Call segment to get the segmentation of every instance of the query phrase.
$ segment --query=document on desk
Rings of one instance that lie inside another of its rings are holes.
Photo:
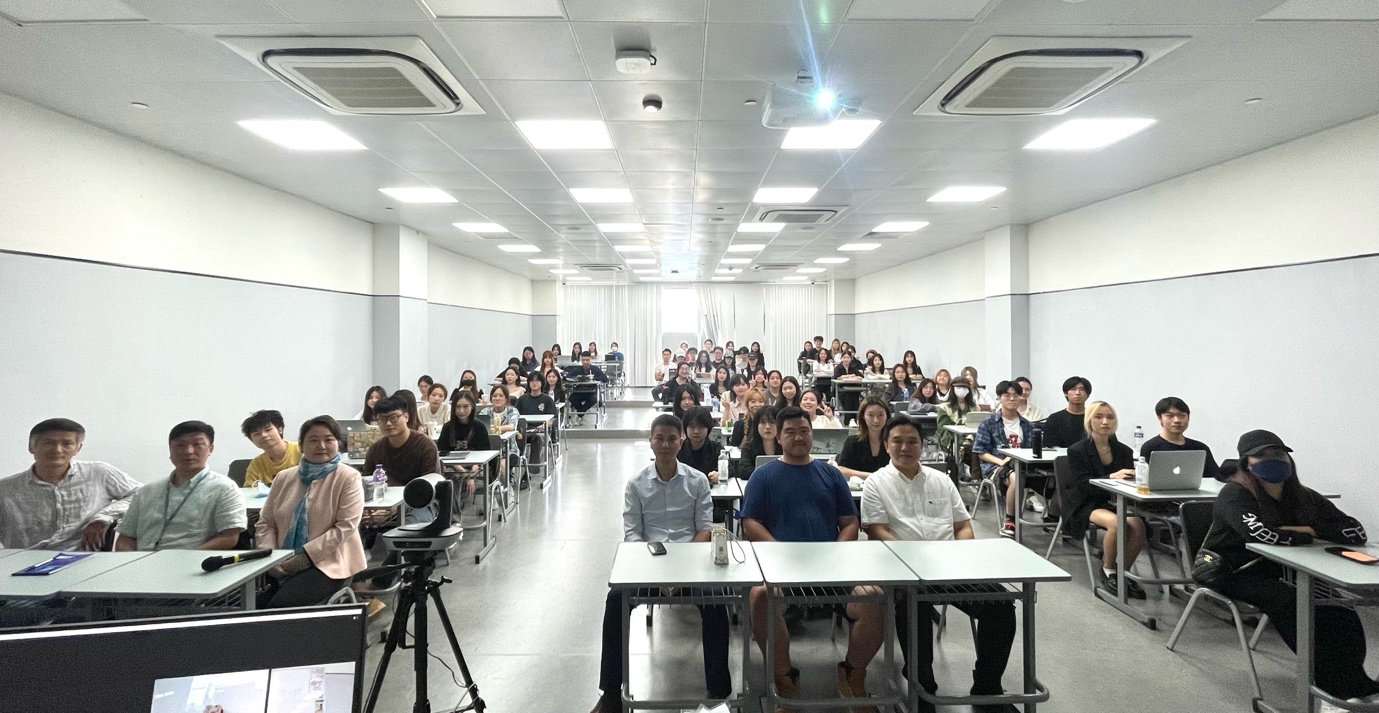
[[[91,556],[92,553],[58,553],[49,559],[12,573],[12,576],[44,576],[56,572],[69,565]]]

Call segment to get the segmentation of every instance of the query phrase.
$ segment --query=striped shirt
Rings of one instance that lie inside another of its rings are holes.
[[[133,495],[142,484],[104,461],[70,461],[68,473],[55,486],[37,478],[32,468],[18,474],[0,480],[0,544],[8,548],[28,548],[50,550],[80,550],[84,528],[94,520],[110,522],[126,512]]]

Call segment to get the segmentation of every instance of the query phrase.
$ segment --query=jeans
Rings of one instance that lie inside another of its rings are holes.
[[[973,674],[972,694],[997,695],[1004,692],[1001,680],[1007,665],[1016,631],[1016,620],[1013,601],[983,601],[979,602],[957,602],[950,604],[976,621],[977,625],[976,645],[977,657]],[[921,602],[917,608],[920,621],[916,622],[919,646],[917,664],[919,680],[926,691],[932,694],[938,690],[932,667],[934,638],[932,622],[937,619],[933,605]],[[908,661],[908,639],[909,623],[906,608],[906,595],[903,591],[898,593],[895,604],[895,618],[899,640],[904,658]],[[930,626],[918,626],[922,622],[930,622]]]
[[[569,401],[570,405],[577,413],[582,414],[586,412],[595,405],[597,398],[597,394],[590,392],[580,392],[569,395]]]
[[[700,606],[702,622],[701,636],[705,677],[709,698],[717,700],[728,698],[732,693],[732,685],[728,659],[729,639],[729,621],[726,607],[719,605]],[[600,672],[600,689],[606,693],[619,691],[622,679],[623,625],[622,611],[624,590],[613,589],[609,592],[606,602],[603,624],[603,641]]]

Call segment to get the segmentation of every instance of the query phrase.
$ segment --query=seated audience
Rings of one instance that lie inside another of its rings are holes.
[[[278,472],[296,465],[301,457],[301,451],[298,444],[284,439],[284,430],[285,424],[281,413],[275,410],[262,410],[252,413],[241,425],[242,432],[262,453],[251,460],[245,473],[243,487],[254,487],[259,483],[269,486]]]
[[[776,431],[775,418],[778,410],[766,406],[748,419],[746,428],[747,436],[743,439],[739,458],[734,476],[742,480],[748,480],[755,470],[757,458],[764,455],[777,455],[781,453]]]
[[[891,379],[884,392],[882,398],[888,404],[895,402],[908,401],[914,389],[914,385],[905,369],[904,364],[897,364],[891,370]]]
[[[749,365],[751,363],[753,355],[755,355],[756,364],[755,365],[756,368],[765,368],[766,363],[759,342],[753,341],[750,346],[748,356]]]
[[[998,405],[995,397],[987,391],[985,387],[981,385],[975,368],[971,366],[966,366],[962,369],[961,374],[968,379],[970,387],[979,409],[983,411],[992,411],[996,409]]]
[[[686,413],[684,419],[685,440],[681,447],[677,457],[680,462],[708,476],[710,483],[714,484],[727,475],[718,473],[719,458],[724,447],[708,437],[714,425],[714,419],[708,407],[698,406],[690,409]]]
[[[558,405],[567,401],[567,394],[563,377],[561,371],[557,369],[550,369],[544,373],[545,381],[547,392],[555,401]]]
[[[419,417],[421,421],[421,431],[430,435],[438,434],[450,417],[450,409],[446,403],[447,389],[443,384],[434,383],[426,395],[426,401],[419,406]]]
[[[803,344],[803,348],[797,357],[797,361],[806,363],[817,358],[818,349],[813,341],[806,340]]]
[[[880,353],[873,352],[867,357],[866,368],[863,375],[870,378],[883,378],[889,375],[884,358]]]
[[[723,347],[715,347],[712,354],[712,362],[715,368],[721,367],[726,369],[730,374],[735,373],[735,365],[731,358],[725,358]]]
[[[820,349],[817,354],[816,358],[810,362],[810,373],[816,377],[826,377],[831,378],[834,371],[834,367],[832,353],[827,349]]]
[[[780,393],[779,397],[773,405],[777,408],[783,408],[787,406],[793,406],[798,407],[802,393],[802,390],[798,380],[793,376],[787,376],[782,379],[780,389]]]
[[[434,380],[431,376],[423,374],[418,380],[417,384],[417,388],[413,395],[415,399],[422,399],[429,390],[434,381]]]
[[[558,359],[563,356],[562,346],[558,343],[553,343],[548,351],[549,351]]]
[[[935,383],[931,380],[926,378],[919,381],[917,385],[911,393],[907,410],[911,414],[923,414],[936,412],[940,403],[937,396]]]
[[[367,559],[358,531],[363,509],[363,496],[360,473],[344,463],[344,454],[339,450],[345,432],[330,416],[319,416],[304,422],[298,435],[304,454],[299,464],[280,473],[263,505],[256,527],[256,543],[258,547],[293,550],[295,554],[269,571],[270,587],[258,600],[259,608],[282,608],[320,605],[347,584],[352,576],[366,568]]]
[[[486,403],[485,397],[477,382],[477,377],[474,371],[467,369],[462,372],[460,384],[456,391],[461,390],[469,391],[475,398],[476,402],[481,404]]]
[[[766,394],[768,402],[774,404],[778,404],[781,399],[781,389],[783,382],[783,374],[778,370],[771,370],[767,373],[766,384],[767,389]]]
[[[683,421],[688,410],[700,406],[702,397],[702,391],[697,383],[688,386],[678,387],[673,398],[672,414]]]
[[[1367,542],[1366,530],[1359,521],[1341,511],[1334,502],[1300,483],[1292,450],[1275,434],[1261,429],[1243,433],[1238,442],[1239,467],[1226,481],[1214,503],[1213,521],[1202,547],[1220,556],[1231,573],[1221,582],[1210,585],[1231,598],[1252,604],[1268,615],[1272,625],[1290,649],[1297,651],[1297,592],[1280,566],[1247,550],[1247,542],[1297,547],[1321,541],[1360,546]],[[1315,686],[1338,698],[1354,702],[1377,700],[1379,686],[1364,669],[1367,647],[1364,626],[1355,611],[1336,599],[1315,604],[1313,664]]]
[[[572,344],[570,356],[572,360],[578,360],[580,356],[585,350],[581,342],[576,341]]]
[[[542,354],[540,363],[536,372],[543,375],[548,371],[557,368],[554,353],[547,351]]]
[[[761,359],[761,355],[757,352],[749,352],[746,356],[746,363],[745,368],[750,372],[756,373],[759,369],[764,372],[764,365]]]
[[[943,473],[920,465],[924,443],[918,422],[903,414],[890,419],[882,433],[890,463],[874,472],[863,485],[861,515],[869,539],[938,541],[974,539],[970,517],[955,484]],[[1012,601],[965,601],[952,604],[976,622],[976,661],[970,695],[1003,695],[1002,681],[1016,632],[1015,609]],[[936,694],[938,687],[933,671],[933,624],[938,619],[931,604],[920,603],[917,614],[918,638],[917,664],[920,683],[929,694]],[[900,593],[895,603],[896,631],[906,662],[910,654],[908,636],[910,625],[904,592]],[[982,593],[1005,591],[999,584],[972,584]]]
[[[608,379],[600,367],[592,365],[592,355],[588,352],[583,352],[579,354],[580,364],[566,369],[565,378],[572,381],[596,382],[607,383]],[[598,394],[591,390],[572,390],[568,395],[571,408],[575,411],[575,417],[576,423],[582,423],[584,416],[599,400]]]
[[[518,368],[524,376],[538,370],[541,363],[537,361],[534,349],[531,345],[523,348],[522,358]]]
[[[762,391],[764,393],[768,392],[767,373],[765,370],[758,367],[758,368],[748,370],[752,387]]]
[[[470,391],[458,391],[451,400],[452,417],[443,428],[437,442],[438,452],[499,450],[490,440],[489,428],[475,418],[480,407]],[[458,473],[466,496],[473,494],[476,488],[476,479],[482,477],[481,466],[458,466],[454,468]]]
[[[739,418],[740,414],[745,411],[745,404],[742,399],[748,389],[747,381],[739,374],[732,373],[728,380],[728,388],[720,397],[720,405],[722,412],[722,422],[724,426],[728,427]]]
[[[601,361],[602,357],[595,342],[591,341],[587,349],[594,361]]]
[[[674,373],[669,381],[662,385],[660,400],[664,403],[673,403],[673,398],[678,391],[684,388],[696,387],[697,383],[693,380],[692,367],[688,362],[681,362],[676,365]]]
[[[176,549],[228,550],[234,548],[247,524],[245,506],[236,484],[227,477],[209,470],[207,462],[214,448],[214,428],[200,421],[188,421],[176,425],[169,434],[169,455],[174,468],[169,477],[146,484],[135,493],[127,511],[118,526],[117,551]]]
[[[1084,424],[1086,400],[1093,391],[1089,380],[1079,376],[1068,377],[1063,384],[1063,390],[1067,404],[1066,408],[1049,415],[1045,420],[1043,428],[1043,446],[1066,448],[1085,437],[1086,431]]]
[[[1144,443],[1139,454],[1147,463],[1150,459],[1150,454],[1156,451],[1205,451],[1203,472],[1204,478],[1225,482],[1230,479],[1223,476],[1210,448],[1204,443],[1188,438],[1184,435],[1190,421],[1190,411],[1188,405],[1181,398],[1169,396],[1162,399],[1155,405],[1155,412],[1161,425],[1161,432]]]
[[[525,394],[516,401],[517,412],[522,416],[555,416],[557,409],[556,403],[550,395],[545,393],[545,382],[540,374],[532,373],[527,378],[529,388]],[[536,471],[544,461],[544,445],[540,439],[531,439],[529,444],[528,461],[529,470]],[[553,440],[557,425],[554,418],[539,424],[529,423],[528,431],[545,433]]]
[[[492,433],[500,434],[516,430],[520,415],[517,409],[511,402],[507,387],[503,385],[493,386],[490,392],[490,405],[481,408],[480,415],[490,418],[490,429]]]
[[[711,397],[721,401],[726,399],[729,389],[730,371],[725,367],[720,365],[715,367],[713,374],[713,380],[709,389]]]
[[[940,444],[961,479],[970,469],[971,438],[964,438],[960,444],[959,455],[957,461],[952,461],[956,435],[944,427],[950,425],[963,425],[967,414],[979,410],[966,377],[959,377],[950,381],[951,387],[946,401],[938,406],[936,424]],[[980,478],[980,471],[972,471],[972,477]]]
[[[652,400],[663,400],[663,392],[667,387],[665,383],[676,375],[677,367],[672,359],[673,353],[668,347],[661,351],[661,359],[652,366],[651,374],[655,385],[652,389]]]
[[[951,388],[951,376],[948,370],[940,368],[934,375],[935,391],[935,395],[940,404],[948,401]]]
[[[410,430],[417,431],[421,431],[420,414],[417,401],[413,393],[408,390],[398,390],[393,393],[391,397],[402,399],[408,408],[408,421],[407,425]]]
[[[140,483],[108,463],[74,459],[84,446],[85,428],[76,422],[62,417],[40,421],[29,432],[28,449],[34,461],[29,469],[0,480],[0,547],[12,549],[30,549],[64,551],[86,550],[95,551],[103,548],[110,525],[125,513]]]
[[[834,381],[863,381],[863,368],[851,353],[844,351],[840,357],[838,366],[834,370],[833,377]],[[847,424],[851,419],[852,412],[856,412],[862,394],[854,390],[841,390],[836,393],[841,410],[844,414],[843,424]]]
[[[395,396],[379,402],[375,408],[379,424],[381,437],[367,451],[362,473],[372,475],[378,466],[382,466],[389,486],[403,486],[421,476],[444,473],[435,441],[425,435],[406,427],[409,408],[405,401]],[[429,522],[435,519],[437,512],[434,506],[419,509],[409,509],[405,519],[408,524]]]
[[[650,441],[655,461],[627,482],[625,489],[623,520],[624,542],[710,542],[713,507],[709,483],[704,474],[676,460],[682,441],[681,422],[673,416],[662,413],[652,422]],[[591,713],[620,713],[623,709],[621,694],[623,647],[623,589],[609,591],[605,606],[599,686],[603,694]],[[719,605],[700,606],[704,670],[709,699],[722,700],[733,695],[728,653],[730,636],[729,621],[726,607]]]
[[[1066,532],[1073,538],[1083,537],[1089,522],[1106,530],[1102,542],[1102,570],[1099,584],[1109,592],[1118,593],[1116,574],[1116,516],[1110,493],[1090,484],[1092,478],[1113,478],[1133,481],[1135,457],[1131,448],[1119,442],[1116,436],[1118,422],[1115,410],[1105,402],[1095,401],[1087,405],[1085,419],[1086,437],[1068,448],[1069,482],[1065,484],[1062,506]],[[1127,572],[1146,543],[1145,524],[1140,517],[1128,517],[1125,543],[1125,565]],[[1127,587],[1131,597],[1145,599],[1145,591],[1135,582],[1127,578]]]
[[[810,417],[812,428],[843,428],[843,424],[835,417],[832,409],[825,402],[821,407],[822,397],[817,391],[810,389],[801,394],[800,409]]]
[[[1034,403],[1031,399],[1032,391],[1032,383],[1027,377],[1021,376],[1013,380],[1020,385],[1022,390],[1019,411],[1021,416],[1032,422],[1042,421],[1044,416],[1041,408]]]
[[[867,397],[860,406],[857,434],[848,436],[835,460],[831,462],[847,477],[866,478],[890,462],[890,458],[883,443],[882,432],[891,413],[887,402]]]
[[[1010,476],[1013,469],[1010,457],[1000,455],[999,449],[1029,447],[1033,427],[1031,422],[1019,414],[1019,402],[1023,391],[1018,382],[1002,381],[995,388],[1000,401],[1000,409],[980,423],[973,445],[973,451],[980,459],[983,475],[995,473],[994,477],[998,491],[1005,491],[1005,516],[1001,532],[1002,536],[1013,537],[1015,532],[1014,518],[1016,499],[1022,494],[1016,493],[1016,480]]]
[[[608,351],[605,355],[605,359],[608,361],[613,361],[624,362],[624,356],[621,352],[617,342],[610,342],[610,346]]]
[[[747,426],[747,420],[758,413],[767,403],[764,395],[759,389],[747,389],[740,401],[741,407],[737,409],[735,418],[729,438],[729,446],[738,447],[742,446],[746,435],[750,430]]]
[[[699,351],[694,361],[694,371],[696,375],[702,378],[712,377],[714,366],[712,359],[712,354],[709,350]]]
[[[519,369],[514,366],[509,366],[500,376],[500,383],[507,388],[508,395],[514,401],[519,398],[525,393],[524,380]]]
[[[906,350],[902,359],[902,365],[905,367],[907,375],[911,381],[916,381],[925,378],[922,370],[917,363],[916,353],[912,350]]]
[[[820,542],[857,540],[859,519],[846,481],[835,467],[811,457],[812,431],[809,418],[801,409],[788,408],[776,413],[776,430],[780,435],[782,458],[758,468],[745,488],[741,524],[747,541]],[[866,690],[866,669],[884,641],[885,609],[878,603],[851,602],[845,605],[844,614],[851,623],[845,657],[837,666],[838,693],[845,698],[865,699],[869,695]],[[774,684],[783,699],[797,698],[799,673],[791,664],[790,634],[779,610],[773,622],[766,619],[766,597],[773,595],[766,586],[756,586],[749,592],[753,637],[764,653],[767,626],[774,627]],[[881,593],[874,587],[857,587],[852,592],[861,595]]]
[[[360,413],[356,415],[354,420],[362,420],[367,426],[375,426],[375,421],[373,411],[374,404],[379,400],[387,397],[387,392],[382,386],[376,385],[370,387],[366,392],[364,406]]]

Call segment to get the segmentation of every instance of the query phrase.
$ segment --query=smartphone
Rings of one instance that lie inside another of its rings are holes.
[[[1379,558],[1368,553],[1339,546],[1325,547],[1326,552],[1330,553],[1361,564],[1370,565],[1379,564]]]
[[[648,548],[652,555],[655,556],[665,555],[667,552],[663,543],[659,542],[648,543]]]

